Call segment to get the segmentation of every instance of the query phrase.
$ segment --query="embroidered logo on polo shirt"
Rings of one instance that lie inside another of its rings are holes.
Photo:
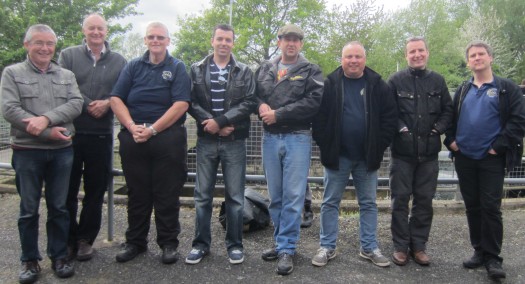
[[[487,96],[489,97],[493,97],[497,96],[497,89],[495,88],[490,88],[492,89],[488,89],[486,93]]]
[[[172,78],[172,74],[171,71],[163,71],[162,76],[163,79],[166,80],[170,80]]]

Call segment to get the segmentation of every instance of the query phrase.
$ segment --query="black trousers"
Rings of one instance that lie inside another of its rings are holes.
[[[397,251],[406,251],[410,249],[415,251],[426,250],[426,243],[428,242],[433,216],[433,211],[432,202],[436,191],[439,168],[437,159],[422,162],[416,161],[407,161],[395,158],[392,158],[392,162],[390,172],[390,180],[392,207],[392,214],[391,229],[394,246]],[[409,204],[412,196],[412,207],[410,211]]]
[[[113,142],[113,138],[111,134],[103,135],[90,135],[78,134],[73,137],[73,142],[74,158],[71,172],[69,188],[67,200],[67,207],[70,215],[69,246],[76,246],[77,240],[86,240],[92,245],[101,229],[102,208],[104,195],[107,190],[112,167],[111,166],[111,159]],[[82,201],[82,209],[77,222],[78,204],[78,195],[82,178],[84,182],[84,191],[85,195]]]
[[[186,129],[182,126],[174,125],[154,136],[144,143],[135,143],[131,134],[126,130],[121,131],[118,136],[120,143],[120,153],[123,170],[128,189],[128,228],[126,232],[126,242],[143,248],[147,247],[147,237],[149,232],[152,210],[154,210],[157,233],[157,244],[161,247],[168,245],[178,247],[178,236],[181,230],[179,220],[180,203],[179,199],[187,174],[186,154],[187,144]]]
[[[475,250],[483,252],[485,260],[494,259],[502,261],[500,255],[503,238],[503,226],[501,208],[501,204],[503,193],[505,159],[505,155],[489,155],[481,160],[474,160],[462,155],[461,153],[456,153],[455,166],[458,176],[461,193],[465,204],[471,244]]]

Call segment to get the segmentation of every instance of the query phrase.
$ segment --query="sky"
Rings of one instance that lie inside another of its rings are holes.
[[[144,35],[147,24],[152,21],[159,21],[167,25],[170,33],[176,32],[176,23],[177,17],[192,14],[197,14],[210,6],[210,0],[141,0],[136,10],[142,13],[144,15],[128,17],[118,21],[121,24],[133,23],[133,31]],[[408,6],[411,0],[375,0],[376,5],[384,5],[384,10],[389,11],[394,10]],[[357,0],[326,0],[327,7],[331,8],[335,4],[339,4],[348,5]]]

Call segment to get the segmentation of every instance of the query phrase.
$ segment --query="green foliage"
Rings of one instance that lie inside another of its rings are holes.
[[[0,14],[0,72],[6,66],[21,61],[25,58],[25,51],[22,45],[23,39],[25,32],[29,26],[40,23],[49,25],[56,33],[59,41],[57,45],[57,55],[63,47],[74,45],[78,45],[82,39],[81,27],[83,19],[88,14],[95,12],[103,14],[108,21],[138,14],[135,8],[140,0],[29,0],[25,1],[15,0],[0,0],[0,7],[2,7]],[[114,34],[121,33],[131,28],[116,25],[110,27],[110,31]]]

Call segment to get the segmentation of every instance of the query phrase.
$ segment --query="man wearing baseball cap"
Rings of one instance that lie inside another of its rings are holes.
[[[304,200],[311,155],[311,122],[313,117],[318,111],[321,102],[323,89],[323,80],[320,68],[316,65],[311,63],[300,54],[303,44],[304,32],[297,25],[287,24],[278,31],[278,44],[281,54],[273,59],[263,62],[256,72],[256,93],[258,100],[258,115],[263,122],[264,132],[262,149],[263,155],[263,162],[269,195],[271,200],[269,210],[275,228],[274,235],[275,247],[263,252],[262,257],[265,261],[278,260],[277,273],[281,275],[289,275],[293,270],[293,261],[300,230],[302,209]]]

